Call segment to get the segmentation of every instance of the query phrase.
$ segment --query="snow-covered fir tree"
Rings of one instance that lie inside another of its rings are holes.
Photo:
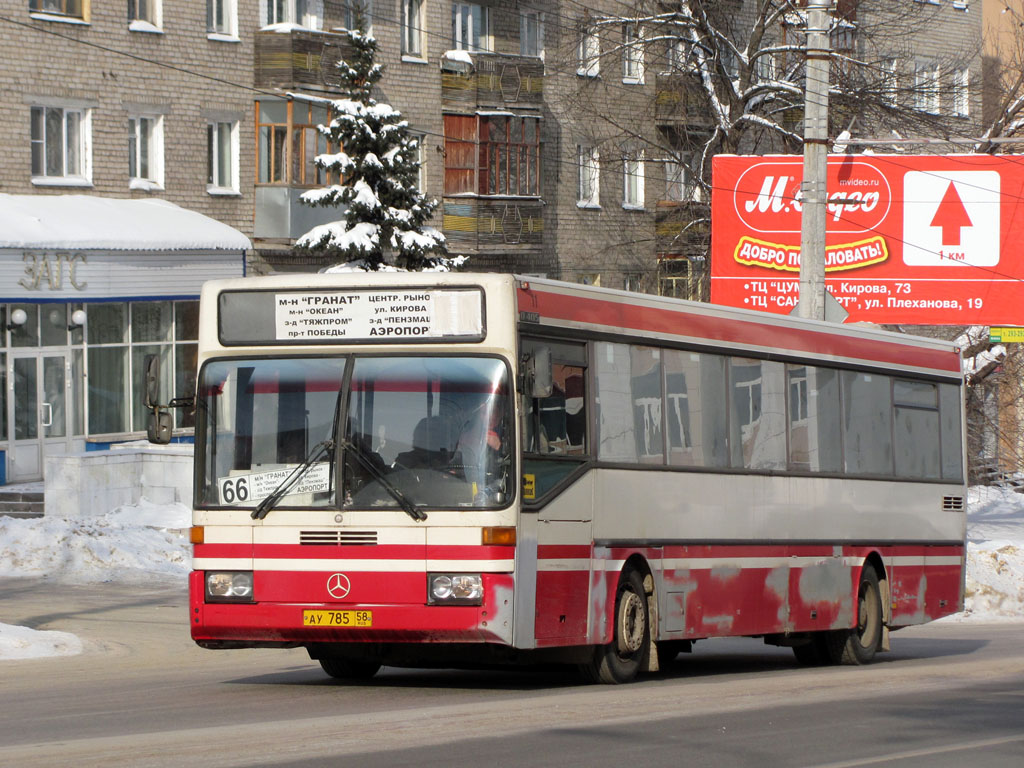
[[[302,201],[313,206],[337,206],[345,211],[339,220],[315,227],[297,240],[296,249],[311,255],[324,256],[335,262],[362,262],[368,270],[377,270],[386,265],[416,271],[448,261],[444,234],[427,224],[437,205],[437,200],[426,200],[416,183],[420,164],[417,155],[417,140],[409,134],[407,121],[392,106],[377,103],[370,93],[383,74],[382,65],[375,63],[377,43],[374,37],[355,28],[348,31],[352,52],[348,61],[339,62],[344,98],[333,101],[331,124],[318,128],[340,152],[317,156],[315,164],[340,183],[303,193]]]

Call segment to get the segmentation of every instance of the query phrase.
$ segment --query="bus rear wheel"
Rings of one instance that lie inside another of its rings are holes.
[[[621,575],[616,593],[613,638],[610,644],[597,647],[590,662],[582,666],[584,677],[593,682],[608,684],[619,684],[632,681],[646,665],[650,647],[650,626],[647,597],[641,576],[636,570],[630,569]]]
[[[851,665],[860,665],[868,663],[873,659],[881,646],[883,623],[882,605],[878,575],[873,567],[867,566],[862,570],[858,588],[857,605],[857,624],[854,628],[831,633],[828,642],[828,651],[832,663]]]
[[[356,681],[371,679],[381,667],[380,663],[374,661],[350,659],[339,657],[327,657],[319,659],[320,665],[327,674],[333,678]]]

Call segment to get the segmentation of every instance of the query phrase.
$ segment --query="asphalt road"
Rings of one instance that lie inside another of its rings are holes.
[[[880,765],[1001,767],[1024,765],[1024,624],[998,625],[939,623],[894,633],[893,650],[868,667],[800,668],[789,651],[742,639],[700,642],[667,671],[624,687],[581,686],[572,675],[557,669],[470,671],[384,669],[370,684],[349,685],[330,679],[299,650],[203,651],[189,640],[182,589],[144,589],[118,585],[72,587],[28,581],[0,580],[0,622],[73,632],[87,643],[82,656],[0,662],[0,765],[7,766],[394,766],[694,766],[812,766],[828,768]]]

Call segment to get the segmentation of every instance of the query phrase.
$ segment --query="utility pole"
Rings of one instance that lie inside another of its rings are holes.
[[[801,186],[802,198],[799,301],[796,314],[800,317],[825,320],[825,239],[827,211],[827,168],[828,104],[830,61],[830,0],[807,0],[807,21],[803,179]]]

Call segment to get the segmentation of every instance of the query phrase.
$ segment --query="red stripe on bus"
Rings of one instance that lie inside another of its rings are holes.
[[[524,311],[536,312],[543,318],[589,324],[600,330],[621,328],[724,343],[752,345],[783,350],[960,373],[960,357],[952,352],[923,348],[896,342],[880,342],[876,339],[866,339],[749,320],[737,320],[692,312],[634,305],[593,298],[585,298],[533,289],[525,290],[518,290],[519,307]]]

